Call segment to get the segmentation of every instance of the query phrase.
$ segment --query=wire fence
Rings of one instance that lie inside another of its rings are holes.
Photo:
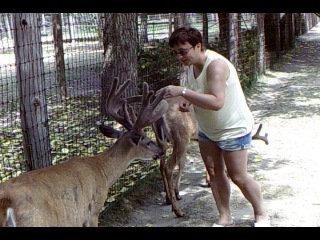
[[[21,120],[29,116],[21,116],[21,104],[22,93],[29,92],[29,97],[39,93],[42,88],[45,98],[45,108],[41,113],[42,123],[48,127],[48,133],[38,141],[48,141],[50,148],[48,153],[53,164],[77,156],[91,156],[99,153],[113,144],[113,140],[106,139],[99,131],[96,123],[106,121],[105,117],[101,115],[101,75],[105,62],[105,49],[102,31],[105,15],[96,13],[61,13],[63,45],[63,65],[65,80],[65,89],[61,85],[61,73],[57,65],[57,55],[55,41],[53,19],[54,14],[47,13],[35,14],[34,19],[38,22],[39,37],[41,44],[39,54],[32,52],[26,52],[34,37],[25,40],[26,45],[22,44],[21,49],[16,49],[17,42],[15,38],[19,29],[15,23],[14,14],[0,12],[0,183],[17,176],[27,171],[26,154],[28,146],[23,140],[23,128]],[[147,81],[153,90],[169,84],[179,84],[179,78],[175,69],[181,69],[168,46],[168,38],[175,22],[172,14],[149,14],[147,20],[147,43],[140,46],[143,50],[139,53],[138,78],[142,81]],[[258,66],[256,39],[257,17],[255,13],[242,13],[237,16],[238,38],[237,50],[238,54],[237,66],[242,82],[254,82],[258,79],[257,64]],[[230,59],[230,50],[223,42],[223,36],[221,32],[223,20],[217,13],[207,13],[204,21],[204,14],[188,13],[188,24],[201,30],[205,34],[203,26],[205,20],[208,25],[208,38],[207,47],[213,49]],[[106,203],[112,202],[120,195],[130,189],[138,182],[156,169],[159,165],[158,161],[134,161],[113,186]],[[26,82],[22,86],[18,81],[18,61],[22,66],[32,67],[36,64],[41,64],[42,71],[34,70],[34,76],[40,79],[40,86],[30,85],[32,76],[26,76]],[[318,18],[310,14],[303,14],[304,21],[308,23],[306,31],[318,22]],[[139,34],[142,30],[142,22],[139,14],[138,22]],[[25,55],[22,63],[21,50]],[[39,127],[34,123],[32,127]],[[66,98],[63,91],[67,93]]]

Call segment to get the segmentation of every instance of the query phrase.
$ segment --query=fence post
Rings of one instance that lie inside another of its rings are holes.
[[[47,106],[45,96],[45,89],[44,68],[42,47],[41,40],[41,17],[39,13],[14,13],[14,48],[16,63],[16,73],[18,89],[20,101],[20,113],[23,138],[24,155],[26,163],[26,170],[29,171],[45,167],[52,165],[50,149],[49,128],[48,123]]]

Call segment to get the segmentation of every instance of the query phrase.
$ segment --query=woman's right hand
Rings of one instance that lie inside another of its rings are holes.
[[[156,90],[155,96],[159,95],[161,91],[166,91],[166,94],[164,95],[164,99],[175,97],[181,96],[182,91],[183,87],[179,86],[171,85],[169,85],[165,87],[160,89],[157,92]]]

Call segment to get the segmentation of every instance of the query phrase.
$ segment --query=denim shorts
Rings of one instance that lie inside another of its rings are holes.
[[[227,151],[236,151],[240,150],[249,149],[251,146],[252,136],[252,132],[250,132],[246,135],[241,137],[219,141],[213,141],[210,139],[203,133],[199,131],[198,134],[198,140],[204,142],[211,142],[217,144],[220,149]]]

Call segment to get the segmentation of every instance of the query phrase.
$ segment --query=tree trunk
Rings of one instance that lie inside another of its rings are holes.
[[[21,124],[23,135],[23,140],[24,154],[26,162],[26,170],[29,171],[46,167],[52,165],[47,112],[46,104],[45,91],[44,66],[41,39],[41,17],[39,13],[14,13],[14,29],[16,29],[14,37],[14,45],[16,64],[16,72],[20,101],[20,108]]]
[[[148,18],[147,13],[141,13],[140,16],[141,21],[140,28],[140,45],[142,45],[146,43],[148,43],[148,36],[147,29],[148,31],[147,24],[147,20]]]
[[[266,51],[269,52],[276,52],[276,56],[277,58],[280,56],[281,52],[281,33],[280,26],[281,24],[280,13],[265,13],[264,15],[264,19],[265,39]]]
[[[218,13],[219,29],[219,40],[221,43],[221,44],[225,50],[225,52],[221,52],[221,54],[227,57],[229,57],[229,13]]]
[[[235,67],[237,70],[238,62],[238,28],[237,19],[238,21],[237,13],[230,13],[229,16],[229,39],[229,59],[230,61]]]
[[[106,114],[105,107],[106,97],[107,95],[114,77],[118,77],[120,85],[121,84],[128,79],[132,79],[133,83],[130,88],[126,91],[124,97],[133,96],[142,92],[138,92],[138,62],[137,56],[138,46],[138,17],[137,13],[109,13],[106,18],[107,24],[105,25],[106,39],[106,49],[107,53],[105,56],[105,62],[101,78],[102,92],[101,107],[101,111],[104,116]],[[142,86],[140,88],[142,91]]]
[[[172,24],[173,20],[172,17],[173,19],[173,14],[171,13],[169,13],[169,27],[168,25],[169,29],[168,34],[168,38],[171,36],[172,32]]]
[[[300,36],[302,34],[301,21],[302,17],[301,13],[296,13],[295,18],[295,34],[296,36]]]
[[[203,42],[204,46],[208,46],[208,17],[207,13],[202,13],[203,30],[203,35],[202,33],[203,38]]]
[[[62,99],[65,99],[67,96],[67,88],[65,70],[64,53],[63,46],[62,25],[61,14],[53,14],[52,17],[53,34],[55,54],[56,64],[56,80],[59,84]]]
[[[258,51],[257,55],[258,63],[257,68],[258,66],[258,72],[260,75],[265,73],[266,68],[265,49],[265,44],[264,25],[264,13],[256,13],[257,17],[257,28],[258,46]]]
[[[97,13],[98,23],[98,34],[99,42],[102,46],[103,44],[103,24],[104,14],[102,13]]]
[[[73,18],[72,13],[67,13],[68,27],[70,39],[71,44],[72,43],[74,38],[74,22]]]
[[[190,26],[188,14],[186,13],[175,13],[174,16],[174,29],[176,29],[183,26],[189,27]]]
[[[274,14],[275,22],[275,30],[274,28],[275,33],[275,37],[276,51],[276,58],[279,58],[281,54],[281,40],[280,23],[280,13],[276,13]],[[266,34],[265,35],[266,37]]]
[[[287,51],[291,49],[292,47],[292,33],[291,35],[292,27],[292,13],[285,13],[284,20],[284,42],[283,40],[284,46],[284,50]]]
[[[8,31],[6,31],[8,35],[8,39],[10,40],[12,39],[11,30],[12,29],[11,25],[12,27],[11,22],[12,24],[10,17],[10,13],[4,13],[5,27],[6,25],[7,30]]]

